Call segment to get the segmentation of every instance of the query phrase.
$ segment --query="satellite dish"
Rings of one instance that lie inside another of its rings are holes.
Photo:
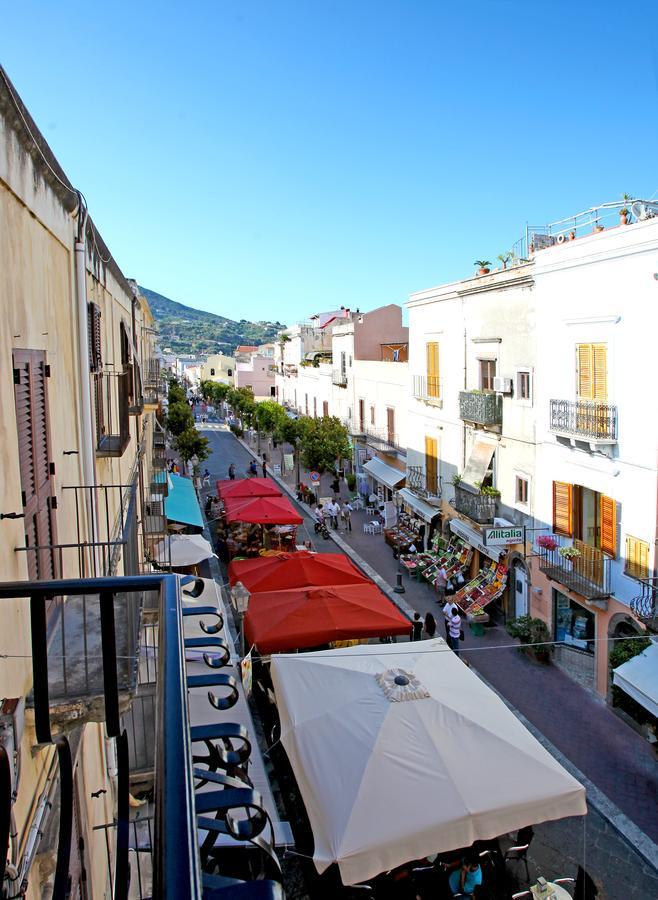
[[[658,203],[654,203],[646,201],[636,201],[631,204],[631,211],[638,221],[642,221],[648,219],[658,216]]]

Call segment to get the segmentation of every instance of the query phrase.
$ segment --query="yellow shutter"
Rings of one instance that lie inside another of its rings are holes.
[[[427,342],[426,347],[427,388],[427,396],[436,398],[440,397],[439,346],[438,342]]]
[[[625,573],[637,578],[645,578],[649,576],[649,544],[628,534],[626,540],[626,548]]]
[[[578,344],[577,348],[578,399],[592,399],[592,348],[590,344]]]
[[[607,398],[607,346],[604,342],[597,344],[577,344],[577,356],[578,398],[584,400],[597,400],[605,402]]]
[[[425,457],[426,479],[426,489],[431,493],[438,494],[437,475],[437,459],[438,455],[437,448],[437,439],[425,436]]]
[[[600,542],[602,551],[612,558],[616,558],[616,502],[612,499],[602,495],[600,497]]]
[[[572,536],[573,532],[573,503],[572,498],[573,490],[571,484],[558,482],[553,481],[553,533],[568,536]]]

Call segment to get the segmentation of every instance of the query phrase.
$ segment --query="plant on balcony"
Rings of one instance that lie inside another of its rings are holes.
[[[619,210],[620,222],[621,225],[625,225],[628,223],[629,215],[629,209],[625,206]],[[630,201],[633,199],[631,195],[625,193],[622,195],[622,199],[625,203]]]
[[[482,260],[475,260],[474,265],[479,267],[479,274],[488,274],[490,271],[490,265],[491,265],[490,261]]]
[[[526,615],[518,618],[508,623],[506,627],[509,634],[520,641],[519,652],[523,653],[534,658],[539,662],[548,663],[553,649],[550,633],[545,621]]]
[[[559,547],[558,554],[568,561],[572,561],[578,558],[582,555],[580,550],[576,546]]]
[[[554,536],[550,535],[539,535],[536,540],[537,546],[543,549],[551,552],[555,551],[558,547],[558,543]]]
[[[473,484],[478,490],[480,495],[484,496],[488,496],[498,498],[501,496],[501,492],[494,487],[490,486],[483,486],[481,482],[478,481]]]
[[[509,251],[498,255],[497,258],[502,264],[503,269],[506,269],[508,263],[512,258],[512,253]]]
[[[461,482],[462,478],[461,477],[458,473],[455,473],[452,477],[452,483],[454,487],[458,486]]]

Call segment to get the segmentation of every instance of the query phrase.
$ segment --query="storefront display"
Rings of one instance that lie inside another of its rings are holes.
[[[480,570],[477,576],[456,593],[454,600],[456,604],[467,616],[476,618],[483,613],[484,607],[502,595],[507,584],[508,567],[502,563],[493,562]]]
[[[595,619],[593,613],[561,593],[556,592],[555,640],[590,653],[594,653]]]
[[[424,571],[423,575],[424,579],[435,586],[438,573],[442,568],[446,571],[447,586],[457,588],[465,582],[465,575],[471,562],[473,554],[472,548],[456,535],[451,535],[449,539],[443,537],[438,534],[432,539],[432,549],[435,555],[433,564]]]
[[[384,529],[384,536],[386,543],[390,545],[395,551],[401,554],[406,554],[412,545],[419,549],[422,545],[420,528],[425,526],[421,520],[412,517],[405,513],[401,513],[395,527]]]

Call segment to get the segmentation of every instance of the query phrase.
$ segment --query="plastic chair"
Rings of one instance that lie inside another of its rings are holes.
[[[526,873],[526,881],[530,882],[527,858],[527,852],[530,844],[522,844],[513,846],[506,850],[504,856],[504,862],[521,862],[524,864]]]
[[[570,878],[553,879],[553,882],[557,884],[568,883],[575,883],[574,900],[592,900],[598,896],[598,889],[592,878],[582,866],[578,866],[576,879]]]

